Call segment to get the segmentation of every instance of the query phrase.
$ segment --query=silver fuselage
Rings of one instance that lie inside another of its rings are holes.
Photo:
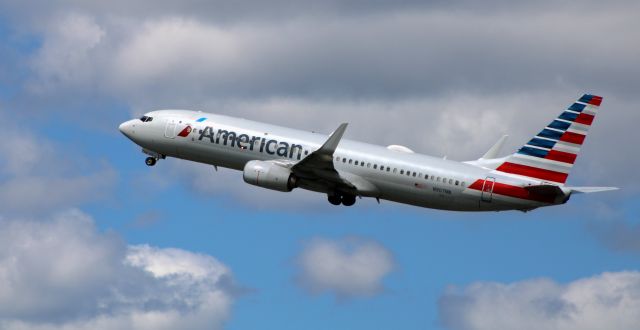
[[[472,164],[454,161],[346,139],[342,139],[334,153],[333,164],[340,176],[352,181],[361,183],[358,195],[436,209],[466,211],[529,210],[539,207],[557,204],[553,202],[543,202],[499,194],[493,187],[520,187],[543,183],[538,180],[500,172]],[[238,170],[242,170],[246,163],[253,160],[279,160],[297,162],[319,148],[328,139],[327,135],[210,113],[184,110],[158,110],[146,114],[154,119],[149,122],[143,122],[138,119],[127,121],[119,127],[123,133],[147,152]],[[330,193],[325,186],[306,185],[299,188],[325,193]],[[479,187],[477,181],[492,182],[491,186]],[[191,127],[187,135],[185,127]]]

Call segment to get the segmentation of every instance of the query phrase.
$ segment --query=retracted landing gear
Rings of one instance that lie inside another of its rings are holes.
[[[147,157],[145,160],[145,164],[148,166],[153,166],[155,165],[157,161],[155,157]]]
[[[340,196],[338,195],[328,195],[328,201],[333,205],[340,205],[342,201]]]
[[[350,206],[354,205],[356,201],[356,197],[355,195],[347,194],[329,194],[328,197],[328,201],[333,205],[339,205],[341,204],[345,206]]]
[[[345,206],[351,206],[355,204],[356,200],[356,196],[354,195],[343,195],[342,198],[342,204]]]

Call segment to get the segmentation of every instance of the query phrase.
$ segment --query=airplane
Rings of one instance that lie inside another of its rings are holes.
[[[397,145],[381,146],[343,139],[348,123],[341,124],[332,134],[327,135],[200,111],[180,110],[160,110],[148,112],[138,119],[132,119],[121,124],[118,129],[147,153],[146,165],[154,166],[158,160],[172,157],[236,170],[242,171],[245,183],[276,191],[289,192],[297,188],[323,193],[332,205],[354,206],[357,198],[365,197],[396,202],[434,209],[461,211],[494,211],[517,210],[526,212],[541,207],[565,204],[573,194],[598,192],[619,189],[614,187],[572,187],[565,184],[596,113],[602,101],[600,96],[584,94],[516,152],[504,157],[497,157],[506,137],[505,135],[478,160],[461,162],[419,154],[404,146]]]

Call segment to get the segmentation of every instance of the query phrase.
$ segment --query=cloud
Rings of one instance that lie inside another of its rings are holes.
[[[16,219],[0,219],[0,282],[4,283],[0,291],[0,328],[5,329],[187,329],[219,329],[229,316],[234,297],[234,286],[231,270],[211,256],[172,248],[159,248],[146,245],[126,245],[116,234],[98,232],[92,219],[80,211],[70,210],[42,220]]]
[[[438,301],[440,321],[447,329],[457,330],[506,329],[555,329],[560,330],[587,329],[636,329],[640,321],[640,316],[637,312],[640,308],[640,272],[631,271],[605,273],[588,278],[579,279],[566,284],[557,283],[548,279],[533,279],[507,284],[491,282],[478,282],[463,288],[449,287]]]
[[[75,89],[87,88],[86,84],[93,86],[98,83],[95,74],[99,67],[95,61],[97,57],[96,50],[106,34],[104,29],[97,25],[94,19],[90,16],[71,13],[57,18],[50,22],[50,27],[46,32],[43,45],[38,51],[32,62],[33,70],[37,76],[28,87],[37,94],[58,88],[61,83]]]
[[[6,125],[0,133],[0,152],[3,156],[0,160],[0,208],[5,214],[11,212],[21,212],[36,213],[62,209],[75,205],[107,198],[112,189],[114,184],[118,177],[118,173],[105,161],[97,160],[88,160],[76,152],[70,152],[71,148],[58,145],[27,130],[14,128],[23,126],[0,115]]]
[[[572,90],[598,87],[598,90],[632,92],[637,71],[633,65],[640,49],[618,33],[622,25],[627,32],[637,30],[638,22],[627,7],[609,6],[602,10],[585,9],[583,5],[562,7],[551,11],[534,11],[522,6],[507,6],[501,11],[479,13],[469,10],[452,10],[445,5],[436,10],[428,6],[417,10],[399,5],[392,11],[366,15],[305,16],[273,21],[242,19],[231,25],[222,24],[214,18],[197,15],[164,14],[148,16],[136,11],[107,18],[94,8],[57,15],[44,34],[44,43],[34,57],[36,81],[54,75],[61,90],[76,87],[79,79],[109,95],[123,97],[136,106],[155,102],[167,104],[185,103],[196,104],[211,100],[260,99],[267,97],[284,97],[352,99],[396,99],[441,95],[455,91],[497,94],[526,91]],[[584,48],[597,39],[598,46]],[[201,10],[207,6],[189,4]],[[626,50],[611,53],[609,49]]]
[[[352,238],[337,240],[320,239],[318,238],[311,241],[300,254],[297,259],[299,273],[296,278],[299,284],[308,291],[314,293],[320,293],[327,292],[335,295],[340,298],[367,297],[380,292],[383,287],[382,281],[394,268],[394,261],[391,252],[375,241]]]

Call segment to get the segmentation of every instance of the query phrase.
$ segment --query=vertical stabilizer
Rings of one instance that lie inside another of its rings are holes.
[[[560,184],[564,184],[575,161],[598,109],[602,101],[602,97],[589,94],[585,94],[563,112],[553,121],[515,153],[507,158],[505,162],[498,166],[495,170],[529,177]]]

